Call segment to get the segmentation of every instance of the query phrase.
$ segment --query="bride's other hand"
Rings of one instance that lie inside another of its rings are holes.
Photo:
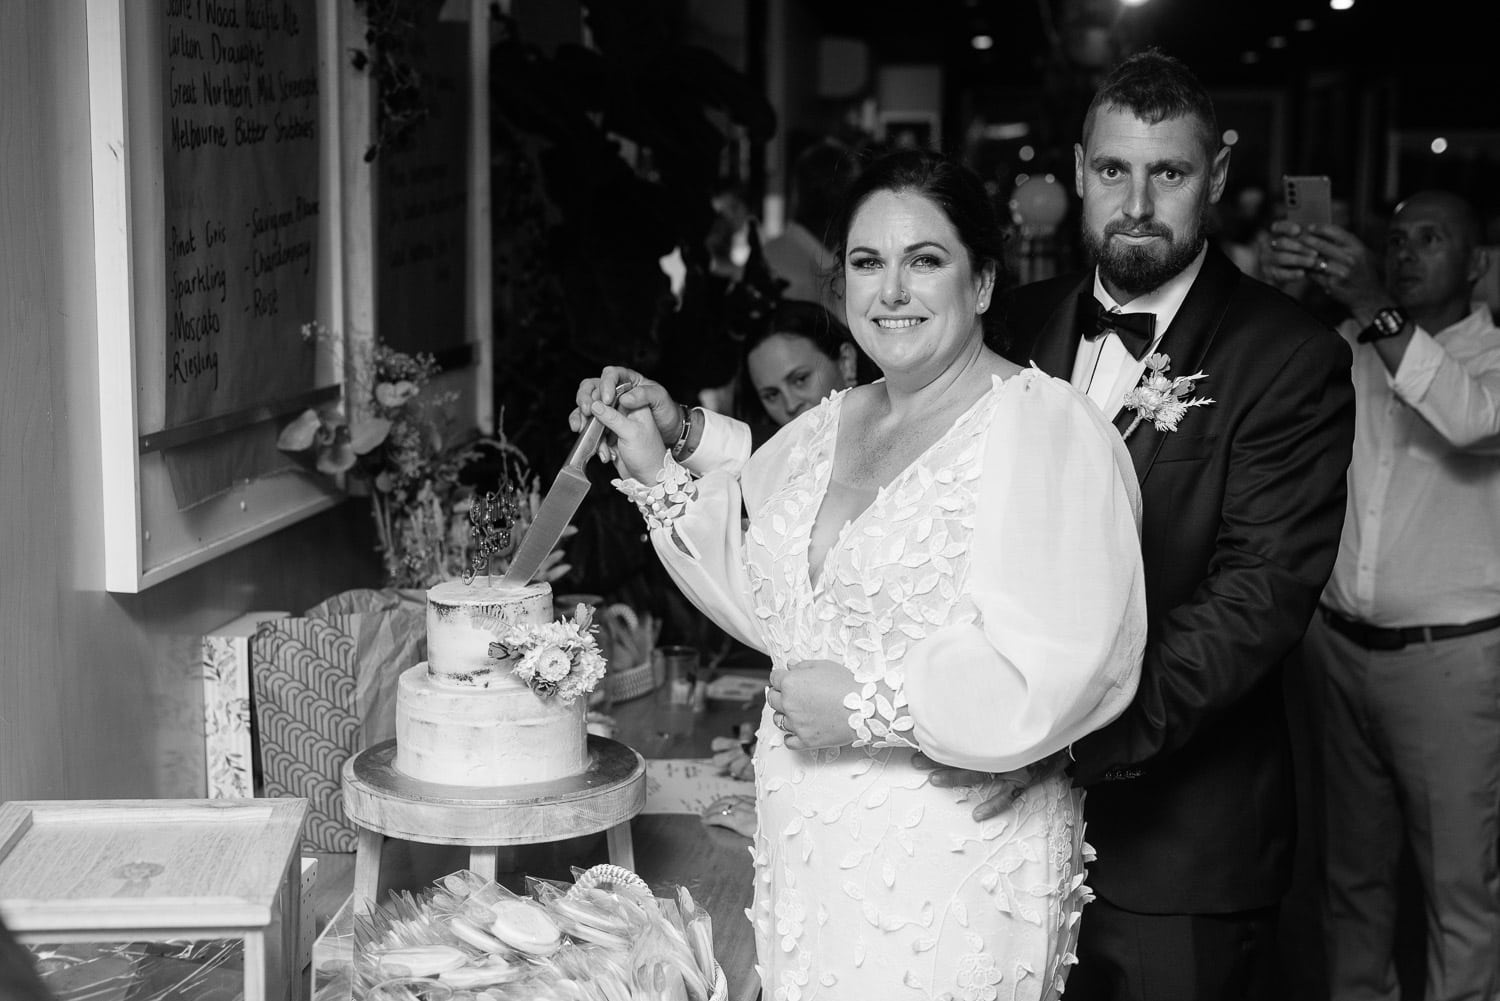
[[[786,735],[785,745],[794,751],[851,744],[855,735],[848,722],[850,711],[842,702],[851,693],[849,670],[841,664],[830,660],[810,660],[797,663],[792,668],[778,667],[770,672],[767,702],[774,712],[773,720]]]
[[[648,409],[664,446],[676,443],[682,428],[681,408],[661,385],[628,368],[609,365],[598,378],[585,379],[579,385],[575,398],[575,409],[569,413],[569,427],[576,432],[581,432],[591,412],[590,407],[595,402],[603,402],[626,414],[642,409]],[[605,462],[613,461],[609,444],[601,442],[599,456]],[[617,393],[620,386],[629,387],[623,392]]]
[[[1008,809],[1020,795],[1033,785],[1064,772],[1070,759],[1065,749],[1011,772],[998,773],[980,772],[943,765],[918,752],[913,756],[912,765],[918,769],[931,771],[931,784],[937,787],[950,788],[988,786],[987,795],[971,812],[978,823],[993,818]]]

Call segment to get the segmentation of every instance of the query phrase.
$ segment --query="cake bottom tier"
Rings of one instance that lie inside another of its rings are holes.
[[[399,680],[396,714],[397,740],[394,768],[412,778],[431,783],[470,786],[507,786],[549,781],[582,773],[589,766],[585,725],[585,699],[579,697],[569,706],[554,698],[542,698],[526,687],[462,688],[433,684],[425,662],[404,671]]]

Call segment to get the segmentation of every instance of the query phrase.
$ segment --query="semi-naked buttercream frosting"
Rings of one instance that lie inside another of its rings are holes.
[[[551,588],[543,581],[516,590],[479,577],[472,585],[457,581],[442,582],[427,591],[428,660],[403,671],[398,684],[396,770],[419,780],[447,785],[506,786],[548,781],[579,774],[588,767],[583,697],[568,703],[557,697],[540,695],[512,674],[513,658],[492,658],[490,647],[508,627],[545,624],[553,618]]]

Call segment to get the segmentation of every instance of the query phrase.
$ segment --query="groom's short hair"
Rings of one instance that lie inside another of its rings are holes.
[[[1153,47],[1126,58],[1106,77],[1097,90],[1086,112],[1082,133],[1085,149],[1098,111],[1111,108],[1128,111],[1143,121],[1153,125],[1172,118],[1189,117],[1197,119],[1202,142],[1210,161],[1219,152],[1221,141],[1213,103],[1206,89],[1185,64]]]

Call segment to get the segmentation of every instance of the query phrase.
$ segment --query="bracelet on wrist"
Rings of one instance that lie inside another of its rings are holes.
[[[684,404],[679,404],[681,421],[681,429],[677,440],[672,444],[670,451],[674,458],[681,458],[687,446],[692,424],[692,409]]]

